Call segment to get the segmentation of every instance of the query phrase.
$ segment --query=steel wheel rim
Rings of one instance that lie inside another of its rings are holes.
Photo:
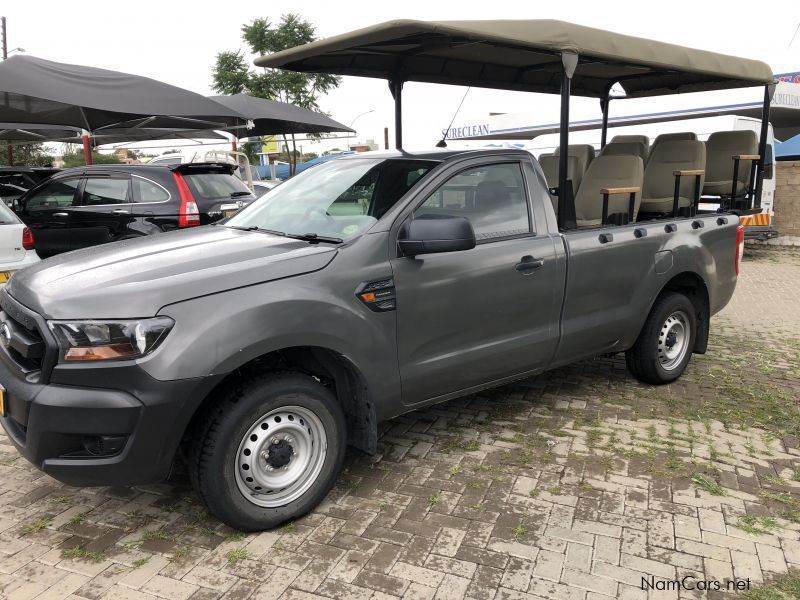
[[[658,359],[662,368],[667,371],[673,370],[680,365],[688,353],[691,330],[687,314],[680,310],[674,312],[667,317],[660,331],[658,341]]]
[[[238,489],[249,502],[267,508],[274,508],[291,503],[306,493],[319,476],[327,453],[327,437],[321,420],[312,410],[298,406],[288,406],[272,410],[255,421],[249,428],[240,443],[235,458],[234,470]]]

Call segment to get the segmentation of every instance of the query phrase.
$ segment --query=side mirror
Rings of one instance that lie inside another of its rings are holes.
[[[405,256],[415,256],[421,254],[428,254],[468,250],[474,248],[476,244],[475,232],[468,218],[448,215],[422,215],[403,225],[399,235],[398,244],[401,251]]]

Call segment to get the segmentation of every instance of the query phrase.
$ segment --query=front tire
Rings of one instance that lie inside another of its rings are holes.
[[[346,442],[345,420],[342,410],[331,391],[312,377],[298,373],[266,373],[242,382],[224,392],[201,424],[191,450],[190,467],[192,483],[212,514],[231,527],[244,531],[257,531],[271,528],[306,514],[320,502],[334,485],[344,458]]]
[[[629,371],[639,380],[643,382],[658,385],[669,383],[677,379],[684,371],[692,355],[697,331],[697,320],[696,309],[688,297],[676,292],[666,292],[657,299],[633,347],[626,352],[626,361]]]

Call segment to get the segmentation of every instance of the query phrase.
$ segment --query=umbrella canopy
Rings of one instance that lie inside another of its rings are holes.
[[[96,145],[158,140],[202,139],[207,140],[229,140],[226,136],[211,130],[175,129],[143,127],[139,128],[116,128],[102,129],[91,138]],[[38,142],[49,142],[82,143],[80,128],[74,128],[58,127],[45,124],[11,123],[0,123],[0,141],[7,141],[23,143]]]
[[[145,77],[97,68],[59,63],[25,55],[17,55],[0,63],[0,121],[16,123],[37,123],[80,128],[95,132],[110,127],[132,127],[138,125],[162,128],[222,128],[244,123],[244,117],[234,110],[193,92]]]
[[[231,132],[242,137],[299,133],[354,132],[350,128],[322,114],[287,103],[264,99],[243,94],[238,94],[227,96],[213,96],[209,98],[225,107],[238,113],[253,121],[254,127],[250,128],[239,128]]]

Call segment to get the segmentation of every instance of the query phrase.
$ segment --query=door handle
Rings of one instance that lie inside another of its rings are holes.
[[[55,217],[68,217],[68,213],[64,212],[57,212],[52,214]]]
[[[129,211],[124,209],[116,209],[111,212],[114,214],[129,214]]]
[[[544,265],[544,259],[537,259],[529,255],[526,255],[522,257],[520,262],[515,265],[515,269],[520,272],[524,274],[529,274],[533,271],[540,268]]]

